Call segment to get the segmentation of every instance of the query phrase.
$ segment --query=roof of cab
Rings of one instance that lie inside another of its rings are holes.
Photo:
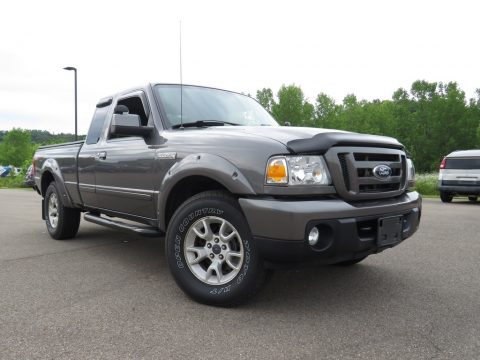
[[[119,92],[115,94],[110,95],[99,100],[96,106],[98,107],[102,107],[110,105],[112,101],[115,96],[121,96],[128,93],[146,88],[147,87],[153,87],[156,85],[171,85],[187,87],[194,87],[211,89],[224,91],[250,97],[250,96],[239,92],[207,86],[197,85],[191,84],[169,83],[160,83],[157,82],[153,83],[149,83],[143,86],[132,87],[128,89]]]
[[[474,149],[470,150],[461,150],[455,151],[446,156],[448,157],[446,158],[459,157],[480,157],[480,149]]]

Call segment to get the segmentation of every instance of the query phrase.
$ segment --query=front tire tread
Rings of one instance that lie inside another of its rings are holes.
[[[236,199],[231,195],[224,191],[213,190],[200,193],[193,196],[180,205],[173,215],[169,223],[166,236],[166,259],[172,274],[179,287],[191,298],[196,301],[204,304],[225,307],[234,307],[249,301],[265,284],[271,277],[272,271],[264,268],[263,263],[253,241],[247,222]],[[179,233],[179,225],[190,213],[205,207],[217,207],[223,210],[223,215],[215,215],[221,217],[233,224],[239,232],[243,241],[248,240],[250,249],[249,251],[250,261],[248,265],[248,271],[240,283],[236,282],[238,275],[231,281],[223,286],[208,285],[195,278],[185,263],[185,268],[179,268],[177,262],[180,255],[185,262],[183,255],[184,237],[188,230],[183,233]],[[175,253],[175,240],[178,236],[182,237],[180,250]],[[220,294],[220,290],[231,284],[228,292]]]

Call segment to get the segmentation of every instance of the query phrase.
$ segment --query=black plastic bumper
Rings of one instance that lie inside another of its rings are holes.
[[[379,252],[397,245],[415,233],[419,225],[421,214],[421,207],[387,215],[391,217],[400,216],[402,224],[401,237],[398,241],[382,244],[379,238],[379,220],[386,216],[382,215],[325,220],[310,221],[305,229],[306,233],[305,240],[297,241],[270,239],[256,236],[254,239],[265,260],[268,267],[276,268],[291,267],[301,264],[310,264],[323,265],[332,264],[364,257]],[[318,243],[314,246],[310,246],[307,239],[308,233],[315,225],[319,229],[320,235]]]

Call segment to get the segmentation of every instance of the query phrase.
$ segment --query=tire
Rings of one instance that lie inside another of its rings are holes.
[[[59,192],[54,181],[48,187],[45,194],[44,209],[46,225],[48,232],[52,238],[59,240],[73,238],[78,232],[80,221],[80,210],[71,208],[64,207],[61,201]]]
[[[452,195],[446,192],[442,192],[441,190],[440,195],[441,201],[445,203],[450,203],[452,201],[453,197]]]
[[[474,203],[477,202],[477,196],[468,196],[468,199],[469,201]]]
[[[354,265],[359,263],[368,257],[369,256],[365,256],[363,257],[351,260],[341,262],[333,264],[336,266],[339,266],[346,267]]]
[[[198,302],[210,305],[228,307],[238,305],[247,301],[257,293],[263,286],[271,273],[263,267],[263,262],[252,238],[250,230],[246,220],[235,199],[225,192],[219,191],[208,191],[196,195],[189,199],[180,206],[173,215],[168,227],[166,237],[166,258],[171,272],[178,286],[190,297]]]

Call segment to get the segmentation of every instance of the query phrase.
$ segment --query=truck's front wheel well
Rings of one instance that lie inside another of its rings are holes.
[[[191,176],[179,181],[172,189],[168,197],[165,209],[165,226],[167,226],[176,209],[184,202],[191,197],[199,193],[211,190],[224,190],[228,191],[225,187],[216,181],[210,178],[202,176]]]
[[[50,183],[54,181],[54,178],[51,172],[47,171],[43,174],[41,181],[41,192],[42,196],[45,196],[47,189]]]

